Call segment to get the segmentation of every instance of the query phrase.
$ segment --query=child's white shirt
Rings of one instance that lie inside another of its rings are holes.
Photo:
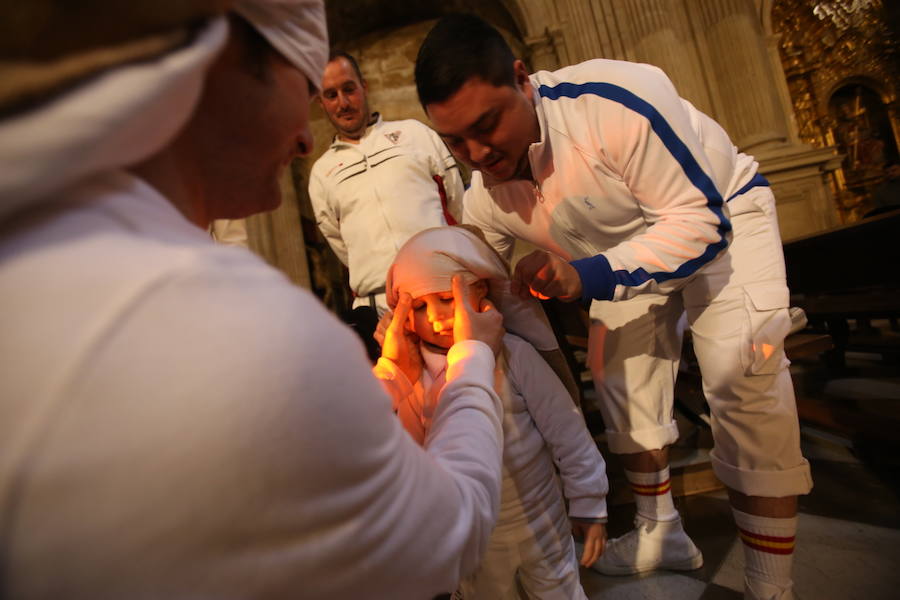
[[[607,515],[606,498],[608,487],[604,461],[586,427],[583,417],[558,377],[531,344],[508,332],[503,339],[506,350],[505,368],[495,370],[495,388],[503,403],[504,465],[500,512],[491,542],[512,542],[533,536],[539,538],[552,532],[565,510],[559,479],[569,504],[569,517],[604,519]],[[446,367],[446,355],[430,351],[422,346],[424,365],[421,383],[422,393],[417,395],[420,406],[413,410],[421,420],[425,438],[429,435],[427,414],[434,410],[429,407],[443,383],[442,373]],[[498,358],[498,365],[505,362]]]

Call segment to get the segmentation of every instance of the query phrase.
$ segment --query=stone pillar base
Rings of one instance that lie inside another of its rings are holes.
[[[776,199],[781,236],[784,241],[830,229],[840,224],[837,208],[827,178],[829,173],[839,167],[842,156],[836,153],[834,148],[818,149],[803,145],[790,145],[757,152],[755,156],[760,166],[759,170],[770,182]]]

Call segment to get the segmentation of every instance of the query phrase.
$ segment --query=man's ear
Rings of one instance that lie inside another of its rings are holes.
[[[516,87],[524,94],[530,98],[533,92],[528,70],[523,61],[517,58],[513,63],[514,79]]]

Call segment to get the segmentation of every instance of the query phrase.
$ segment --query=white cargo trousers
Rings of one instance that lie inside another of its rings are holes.
[[[615,453],[634,453],[662,448],[676,441],[678,434],[673,415],[674,386],[681,350],[680,316],[686,314],[703,380],[703,389],[710,407],[714,448],[711,455],[715,474],[728,487],[751,496],[782,497],[807,493],[812,486],[808,462],[802,457],[795,399],[783,343],[790,326],[784,262],[773,196],[768,186],[757,186],[728,202],[734,235],[727,251],[695,274],[680,291],[669,295],[644,294],[622,302],[592,302],[588,360],[605,423],[609,448]]]

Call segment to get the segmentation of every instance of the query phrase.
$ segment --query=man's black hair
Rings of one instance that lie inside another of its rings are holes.
[[[515,57],[502,35],[494,28],[478,17],[470,14],[452,14],[443,17],[427,35],[418,52],[415,68],[415,78],[419,100],[423,107],[436,102],[443,102],[455,93],[472,77],[477,77],[495,86],[515,86],[515,78],[513,64]]]
[[[356,74],[360,83],[364,83],[365,79],[362,74],[357,61],[352,55],[342,50],[332,48],[329,53],[328,61],[329,63],[340,58],[346,59],[352,67]]]

